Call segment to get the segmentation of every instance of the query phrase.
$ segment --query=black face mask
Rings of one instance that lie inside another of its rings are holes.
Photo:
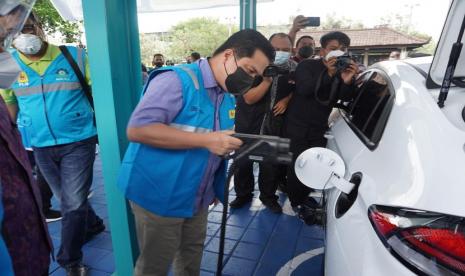
[[[245,94],[253,86],[255,79],[255,78],[246,73],[241,67],[237,66],[237,61],[236,63],[237,69],[234,73],[230,74],[227,73],[226,67],[225,66],[225,70],[228,75],[225,81],[225,83],[227,91],[235,96],[237,96]]]
[[[158,68],[163,66],[164,64],[165,63],[158,62],[156,64],[155,62],[155,67]]]
[[[311,46],[304,46],[300,48],[298,52],[299,56],[303,58],[308,58],[313,55],[314,50],[313,49]]]

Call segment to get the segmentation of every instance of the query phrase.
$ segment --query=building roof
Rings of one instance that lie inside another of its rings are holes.
[[[315,39],[316,47],[320,47],[320,42],[319,44],[320,37],[329,32],[334,31],[341,31],[347,34],[351,40],[350,48],[356,48],[399,47],[418,47],[428,43],[429,39],[420,38],[405,34],[384,26],[382,27],[363,29],[350,29],[328,30],[305,30],[298,32],[297,39],[304,35],[310,35]]]

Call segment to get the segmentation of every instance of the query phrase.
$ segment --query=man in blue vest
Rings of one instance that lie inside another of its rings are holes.
[[[225,184],[227,164],[221,157],[239,148],[243,142],[235,138],[231,137],[235,114],[235,96],[247,92],[254,82],[254,78],[262,74],[264,70],[274,59],[274,50],[266,38],[254,30],[243,30],[234,34],[216,50],[211,58],[184,65],[159,69],[152,73],[144,90],[144,96],[131,117],[127,131],[130,144],[122,164],[118,185],[130,201],[135,218],[140,254],[135,267],[135,275],[167,275],[171,262],[175,275],[199,275],[206,231],[208,206],[222,197]]]
[[[19,108],[18,122],[24,129],[34,150],[36,162],[55,195],[59,198],[63,215],[61,237],[61,244],[57,257],[58,263],[66,269],[68,275],[87,275],[87,268],[81,264],[82,256],[81,248],[85,242],[104,230],[103,222],[95,213],[88,202],[87,197],[92,181],[94,160],[95,158],[96,130],[93,120],[93,111],[76,74],[69,62],[57,46],[45,42],[45,36],[40,24],[32,13],[24,26],[21,34],[12,42],[16,50],[12,54],[22,69],[18,79],[12,86]],[[86,72],[86,55],[80,48],[72,47],[66,47],[82,72]]]

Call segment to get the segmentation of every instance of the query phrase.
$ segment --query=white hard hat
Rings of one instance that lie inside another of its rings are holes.
[[[36,0],[0,0],[0,48],[7,49],[10,45],[14,37],[20,32],[22,28],[24,23],[28,17]]]

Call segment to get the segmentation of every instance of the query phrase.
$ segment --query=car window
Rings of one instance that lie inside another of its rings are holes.
[[[387,120],[388,111],[392,105],[393,94],[391,90],[386,77],[378,71],[371,71],[359,77],[356,82],[356,92],[354,98],[347,107],[347,117],[351,124],[351,127],[356,129],[357,133],[363,135],[364,142],[370,142],[370,146],[374,146],[379,140]]]

